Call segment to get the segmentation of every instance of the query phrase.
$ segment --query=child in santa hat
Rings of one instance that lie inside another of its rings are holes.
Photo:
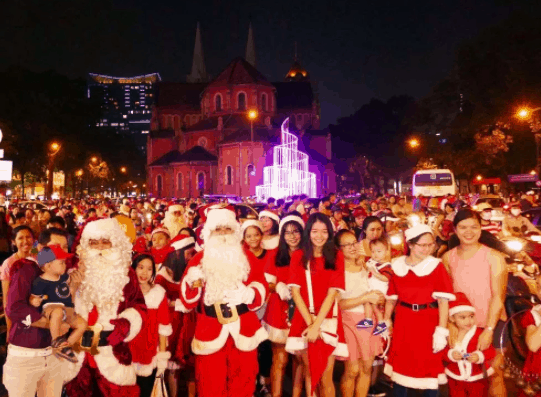
[[[161,265],[164,261],[168,254],[173,251],[169,245],[171,237],[169,231],[165,228],[157,228],[152,231],[151,236],[151,248],[150,252],[154,259],[156,266],[156,271],[159,271]]]
[[[479,336],[484,330],[476,325],[475,309],[463,292],[455,293],[456,300],[449,303],[449,328],[450,332],[449,341],[449,346],[445,351],[443,358],[446,367],[445,372],[448,378],[449,392],[449,397],[462,396],[472,396],[479,397],[488,396],[488,377],[494,373],[494,369],[490,366],[490,362],[497,354],[492,344],[484,351],[477,350]]]

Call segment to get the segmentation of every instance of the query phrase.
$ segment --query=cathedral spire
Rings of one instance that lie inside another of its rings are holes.
[[[253,66],[256,67],[256,58],[255,45],[253,31],[251,22],[250,22],[247,42],[245,60]]]
[[[204,60],[203,50],[200,29],[200,25],[198,21],[197,26],[194,50],[191,74],[187,76],[187,82],[191,83],[202,82],[207,82],[207,77],[206,70]]]

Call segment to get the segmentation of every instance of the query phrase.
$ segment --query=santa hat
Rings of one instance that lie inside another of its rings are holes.
[[[171,239],[170,246],[172,247],[176,250],[180,250],[185,249],[191,246],[195,246],[195,240],[193,237],[180,234],[179,233],[172,241]]]
[[[124,215],[129,216],[130,211],[130,207],[128,205],[124,204],[120,206],[119,212]]]
[[[241,224],[241,233],[244,237],[244,233],[247,228],[253,226],[257,227],[262,233],[262,227],[261,223],[257,220],[252,219],[248,219]]]
[[[110,239],[119,235],[128,238],[119,223],[115,218],[107,218],[89,222],[85,225],[81,235],[81,240],[87,240],[91,239],[95,240],[104,239]]]
[[[151,234],[151,238],[157,233],[162,233],[166,234],[170,239],[171,237],[170,233],[168,229],[162,227],[158,227],[153,230]]]
[[[259,213],[259,217],[260,221],[263,217],[267,217],[275,220],[278,224],[280,221],[279,215],[274,212],[270,210],[264,210]]]
[[[429,233],[433,235],[433,231],[432,230],[428,225],[422,224],[418,224],[410,228],[405,231],[405,235],[406,241],[410,241],[415,238],[419,236],[424,234]]]
[[[182,205],[178,204],[170,204],[168,207],[167,212],[169,213],[178,212],[176,211],[181,212],[182,215],[184,212],[184,208]]]
[[[235,212],[227,208],[218,208],[216,209],[210,209],[207,213],[207,218],[202,230],[202,235],[203,241],[207,241],[209,237],[211,232],[215,230],[220,226],[225,227],[230,227],[234,232],[239,233],[240,231],[240,225],[236,219]]]
[[[303,229],[305,228],[305,224],[302,218],[296,215],[288,215],[282,219],[279,224],[279,234],[281,234],[282,229],[285,224],[292,221],[298,223],[302,228]]]
[[[361,207],[360,207],[356,209],[355,209],[353,213],[353,217],[356,218],[361,216],[366,217],[368,216],[367,213],[365,209]]]
[[[475,313],[475,309],[465,294],[461,292],[458,292],[454,294],[456,298],[454,301],[449,302],[449,316],[453,315],[457,313],[466,311]]]

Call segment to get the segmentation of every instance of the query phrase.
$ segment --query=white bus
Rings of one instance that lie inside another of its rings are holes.
[[[456,194],[456,185],[453,173],[448,169],[431,169],[429,170],[421,170],[416,172],[413,177],[412,190],[412,195],[417,196],[422,195],[426,197],[438,197],[445,196],[449,194],[454,195]]]

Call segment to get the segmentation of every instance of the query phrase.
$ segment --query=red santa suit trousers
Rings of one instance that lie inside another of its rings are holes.
[[[224,346],[218,351],[212,354],[206,355],[197,355],[195,360],[198,397],[252,397],[255,391],[255,382],[258,371],[257,349],[248,352],[240,351],[235,345],[231,336],[229,336]]]
[[[459,381],[452,378],[448,376],[449,397],[484,397],[488,396],[488,392],[489,386],[487,379],[482,379],[477,381],[471,382]]]

